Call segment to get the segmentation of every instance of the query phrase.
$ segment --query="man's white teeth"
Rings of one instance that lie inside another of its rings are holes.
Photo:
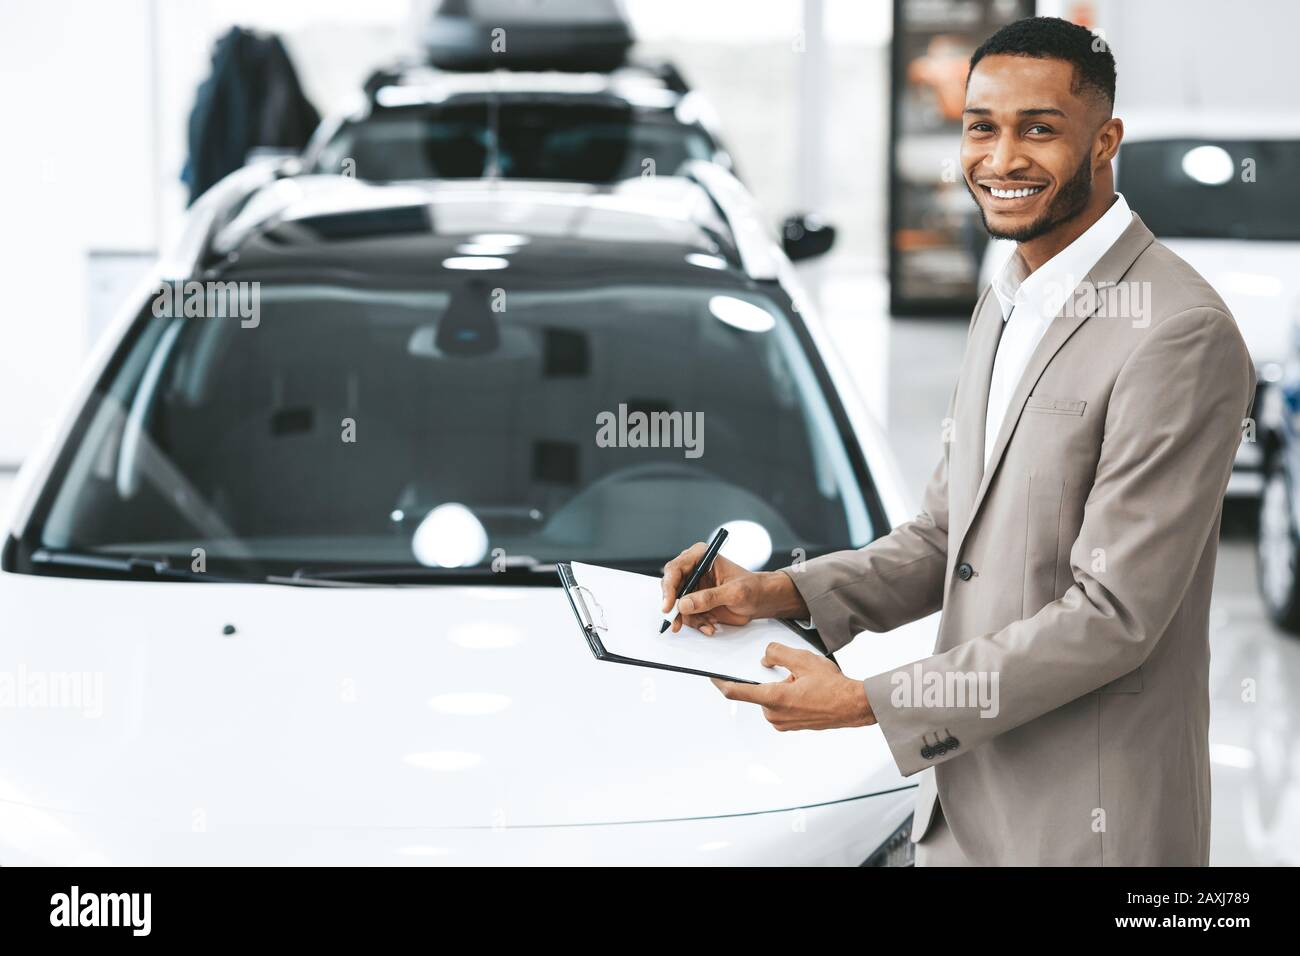
[[[1013,190],[1007,190],[994,188],[990,187],[990,191],[995,198],[1009,199],[1016,198],[1020,198],[1040,192],[1043,187],[1032,187]]]

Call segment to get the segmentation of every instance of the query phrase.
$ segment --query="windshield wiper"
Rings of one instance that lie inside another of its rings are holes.
[[[338,568],[299,568],[287,577],[269,579],[276,583],[345,583],[381,584],[460,583],[508,582],[512,583],[547,584],[559,580],[556,565],[525,556],[514,556],[507,559],[504,567],[496,569],[489,565],[448,568],[415,564],[372,565]]]
[[[277,584],[307,587],[346,587],[361,586],[347,581],[257,574],[237,575],[206,571],[195,571],[187,566],[175,566],[165,557],[149,557],[137,555],[117,556],[67,551],[56,551],[42,548],[33,552],[30,559],[32,564],[70,569],[83,577],[110,576],[123,579],[150,578],[154,579],[251,584]]]
[[[198,581],[248,583],[261,583],[262,578],[230,576],[214,572],[197,572],[186,566],[175,566],[165,558],[153,558],[133,555],[117,556],[67,551],[57,551],[41,548],[32,553],[30,559],[32,564],[74,569],[82,572],[87,576],[93,576],[96,572],[131,578],[144,577]]]
[[[33,565],[66,569],[80,577],[109,577],[121,579],[153,579],[237,583],[257,583],[304,587],[363,587],[390,584],[416,584],[499,583],[545,585],[559,582],[555,564],[545,564],[531,557],[517,556],[510,558],[504,568],[495,570],[490,566],[455,568],[429,567],[415,564],[373,565],[350,567],[299,568],[288,574],[231,575],[213,571],[196,572],[187,565],[172,564],[167,558],[138,555],[108,555],[41,548],[33,552],[30,559]]]

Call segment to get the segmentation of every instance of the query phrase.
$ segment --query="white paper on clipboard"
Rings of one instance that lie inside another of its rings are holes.
[[[569,564],[575,581],[582,590],[590,618],[606,651],[628,660],[716,674],[762,683],[785,680],[789,672],[780,667],[766,668],[761,663],[766,647],[773,642],[825,656],[822,650],[779,621],[764,619],[738,627],[720,626],[712,637],[685,625],[678,633],[658,633],[662,618],[662,590],[658,577],[574,562]]]

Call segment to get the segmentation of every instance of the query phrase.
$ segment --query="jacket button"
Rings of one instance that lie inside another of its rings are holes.
[[[959,741],[951,735],[943,741],[943,745],[949,750],[955,750],[960,746]]]
[[[957,574],[960,579],[964,581],[969,581],[974,574],[973,568],[969,563],[963,562],[957,568]]]
[[[934,750],[928,744],[921,749],[920,754],[924,759],[928,760],[934,758]]]

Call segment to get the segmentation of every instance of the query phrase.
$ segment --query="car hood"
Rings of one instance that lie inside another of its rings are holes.
[[[186,829],[204,820],[238,826],[491,828],[593,824],[722,816],[820,804],[906,786],[876,729],[780,734],[771,729],[756,707],[729,702],[704,678],[595,661],[558,587],[299,588],[267,585],[96,581],[0,574],[0,605],[5,611],[0,664],[10,694],[0,705],[0,804],[75,814],[110,814],[146,828]],[[868,646],[839,657],[846,672],[859,678],[930,652],[934,631],[930,621],[897,634],[887,654]]]
[[[1200,273],[1221,296],[1235,318],[1255,363],[1285,362],[1290,350],[1292,325],[1300,309],[1300,242],[1264,242],[1216,239],[1166,239],[1163,243]]]

